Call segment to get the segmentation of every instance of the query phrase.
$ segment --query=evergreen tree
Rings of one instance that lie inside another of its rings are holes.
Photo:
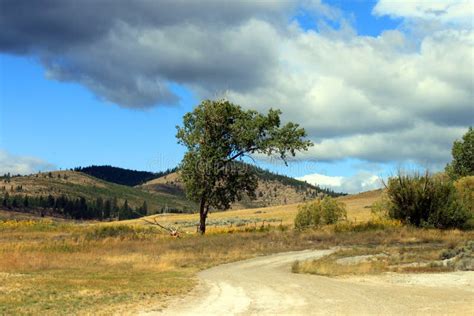
[[[126,199],[120,211],[119,212],[119,220],[128,218],[128,217],[130,210],[128,203],[128,200]]]
[[[17,196],[13,196],[12,199],[12,200],[11,204],[12,208],[18,208],[19,206],[17,198]]]
[[[50,193],[47,198],[46,205],[47,208],[54,208],[55,203],[55,199],[54,198]]]
[[[10,205],[9,200],[9,193],[7,192],[5,192],[5,194],[3,198],[2,205],[3,207],[8,208],[9,208]]]
[[[106,218],[106,219],[111,217],[112,208],[112,204],[111,200],[107,199],[104,204],[104,208],[103,217]]]
[[[102,220],[105,216],[104,215],[104,202],[101,196],[96,199],[95,205],[95,209],[96,213],[94,217],[97,217]]]

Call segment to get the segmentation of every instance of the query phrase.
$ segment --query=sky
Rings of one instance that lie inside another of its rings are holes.
[[[105,164],[140,170],[159,171],[177,166],[185,149],[176,143],[175,134],[184,114],[190,111],[204,99],[226,98],[242,107],[264,112],[273,107],[281,109],[283,122],[292,121],[304,127],[315,146],[294,158],[288,167],[273,158],[256,157],[258,166],[336,190],[353,193],[381,187],[383,180],[401,168],[442,170],[451,158],[450,152],[453,141],[460,138],[474,122],[474,1],[447,1],[375,1],[344,0],[326,1],[238,1],[122,0],[86,1],[50,0],[46,1],[0,0],[0,175],[7,172],[27,174],[39,171]]]

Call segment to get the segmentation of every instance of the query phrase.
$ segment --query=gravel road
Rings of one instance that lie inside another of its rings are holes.
[[[292,262],[328,255],[333,250],[312,250],[283,253],[218,266],[199,273],[200,285],[186,297],[175,301],[165,310],[160,313],[164,315],[326,315],[389,315],[438,314],[474,315],[474,272],[462,272],[438,274],[399,275],[395,274],[379,276],[339,278],[332,278],[310,275],[294,274],[290,272]]]

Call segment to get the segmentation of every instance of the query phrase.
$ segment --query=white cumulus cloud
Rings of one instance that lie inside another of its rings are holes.
[[[333,161],[350,158],[379,162],[400,162],[411,161],[441,165],[449,161],[452,142],[474,124],[474,60],[473,1],[379,1],[373,9],[373,15],[399,18],[401,24],[398,28],[387,30],[375,37],[359,35],[340,11],[320,1],[237,1],[226,3],[214,0],[196,2],[169,0],[156,2],[142,0],[87,3],[78,7],[72,0],[50,0],[51,10],[44,10],[39,2],[0,1],[0,51],[11,54],[32,55],[41,61],[51,79],[78,82],[102,98],[124,107],[140,108],[177,103],[179,97],[169,87],[173,83],[191,90],[199,99],[212,97],[225,90],[229,99],[248,108],[265,111],[271,107],[282,109],[284,120],[297,122],[305,128],[316,145],[304,158],[315,160]],[[318,28],[306,30],[293,19],[301,10],[309,12]],[[327,19],[339,22],[340,28],[332,28]]]
[[[413,0],[405,1],[379,0],[379,1],[372,11],[378,15],[388,15],[394,17],[410,18],[436,20],[446,23],[469,23],[473,24],[474,2],[471,0]]]
[[[56,166],[43,160],[35,157],[21,156],[11,154],[4,150],[0,149],[0,174],[2,175],[8,173],[15,175],[19,174],[23,175],[35,173],[41,171],[54,170]]]
[[[356,193],[377,189],[383,187],[382,179],[378,176],[369,172],[363,171],[349,177],[335,176],[329,176],[316,173],[310,174],[297,178],[298,180],[305,181],[311,184],[319,186],[323,188],[329,188],[337,192]]]

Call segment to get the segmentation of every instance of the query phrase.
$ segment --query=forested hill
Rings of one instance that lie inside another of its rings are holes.
[[[312,189],[326,194],[334,197],[346,195],[346,193],[336,192],[330,189],[326,188],[322,188],[318,186],[313,185],[304,181],[298,180],[294,178],[276,173],[269,171],[271,170],[261,168],[259,167],[250,165],[251,168],[253,168],[259,179],[266,181],[275,181],[279,182],[284,185],[290,186],[295,188],[306,189]]]
[[[251,165],[246,164],[242,166],[253,169],[258,179],[258,184],[256,192],[256,199],[251,199],[245,195],[236,203],[232,204],[232,209],[252,208],[279,205],[298,203],[317,198],[324,195],[335,196],[346,195],[343,193],[338,193],[328,189],[321,188],[299,180],[286,176],[273,173],[270,171]],[[178,171],[147,182],[138,187],[144,190],[151,192],[164,193],[185,198],[184,185],[181,179]]]
[[[97,166],[94,165],[86,167],[78,167],[74,169],[74,171],[81,172],[108,182],[130,186],[135,186],[144,183],[153,179],[161,177],[176,171],[176,168],[166,170],[166,171],[154,173],[153,172],[132,170],[123,168],[115,167],[109,165]]]

